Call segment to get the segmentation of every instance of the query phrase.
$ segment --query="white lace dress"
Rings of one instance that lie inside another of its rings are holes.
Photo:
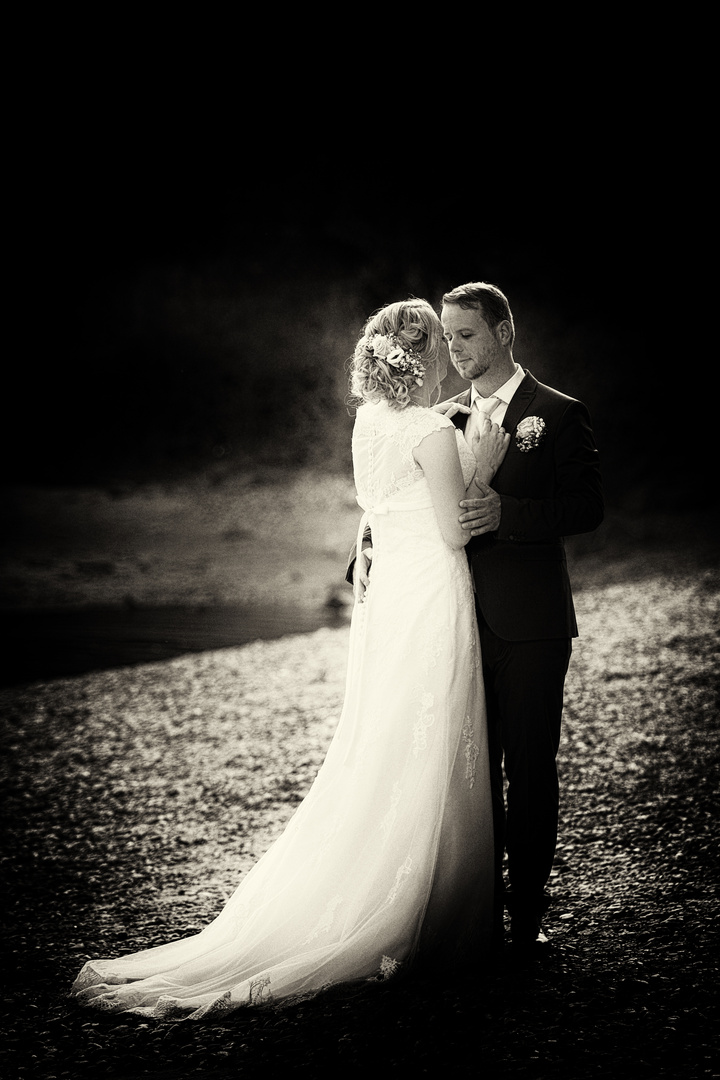
[[[72,990],[82,1001],[96,1007],[156,1017],[198,1018],[219,1016],[246,1005],[310,994],[339,982],[388,977],[412,962],[442,968],[481,960],[492,928],[492,837],[484,698],[471,583],[465,553],[450,549],[442,539],[426,481],[411,452],[423,438],[451,422],[430,410],[412,407],[400,412],[382,404],[360,407],[352,440],[357,496],[372,530],[374,553],[370,589],[353,613],[345,703],[328,755],[310,791],[279,838],[243,880],[218,917],[198,935],[114,960],[86,963]],[[460,438],[461,460],[468,480],[475,465],[471,453]]]

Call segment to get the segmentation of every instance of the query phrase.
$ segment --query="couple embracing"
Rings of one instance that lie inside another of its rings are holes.
[[[471,282],[444,295],[440,319],[428,303],[415,299],[388,305],[369,319],[353,353],[352,392],[359,403],[353,435],[354,475],[362,517],[348,576],[355,584],[345,702],[325,763],[284,832],[249,873],[214,921],[197,935],[115,960],[87,962],[72,990],[85,1004],[165,1019],[214,1017],[266,1000],[293,1000],[339,983],[383,979],[408,971],[481,970],[503,941],[503,909],[510,910],[512,951],[529,955],[543,946],[542,921],[557,832],[558,784],[555,760],[559,744],[564,681],[576,627],[562,536],[594,530],[604,515],[597,457],[588,412],[582,403],[541,384],[513,359],[514,323],[506,297],[493,285]],[[448,367],[448,356],[470,388],[451,401],[432,406]],[[504,851],[508,857],[509,889],[503,879]]]
[[[577,629],[562,537],[594,530],[604,517],[597,451],[585,405],[540,383],[513,360],[515,328],[508,300],[497,287],[481,282],[461,286],[444,295],[441,315],[442,331],[455,369],[471,384],[465,392],[435,408],[453,421],[462,442],[473,449],[478,470],[459,507],[472,581],[481,655],[486,713],[494,842],[494,942],[502,941],[504,907],[510,909],[513,950],[531,952],[547,942],[541,923],[547,904],[545,890],[554,857],[559,804],[556,759],[559,744],[564,682]],[[367,532],[363,541],[366,553],[354,570],[360,593],[370,583],[366,560],[372,556],[371,537]],[[503,880],[503,852],[508,856],[509,890]],[[507,806],[503,792],[503,763],[507,782]]]

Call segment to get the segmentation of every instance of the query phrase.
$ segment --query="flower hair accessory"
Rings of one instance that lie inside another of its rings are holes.
[[[402,372],[413,375],[417,386],[422,386],[425,370],[420,354],[402,346],[394,335],[385,335],[375,334],[365,343],[368,350],[377,358],[383,359],[389,364]]]
[[[517,447],[520,451],[525,453],[539,446],[545,437],[546,431],[546,425],[544,420],[537,416],[530,416],[523,419],[516,429],[515,439]]]

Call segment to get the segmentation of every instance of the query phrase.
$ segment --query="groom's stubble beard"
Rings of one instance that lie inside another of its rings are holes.
[[[462,362],[457,362],[453,361],[453,365],[460,376],[464,379],[471,382],[485,375],[492,365],[492,361],[485,358],[476,358]]]
[[[492,346],[480,356],[470,357],[458,362],[451,358],[453,365],[460,376],[471,383],[480,379],[493,369],[496,363],[503,363],[505,356],[505,352],[494,330],[490,332],[495,340]]]

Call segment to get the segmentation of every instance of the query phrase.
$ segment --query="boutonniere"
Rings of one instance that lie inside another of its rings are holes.
[[[544,420],[537,416],[528,416],[521,421],[516,430],[515,439],[517,447],[520,451],[525,453],[539,446],[545,437],[546,431],[546,425]]]

